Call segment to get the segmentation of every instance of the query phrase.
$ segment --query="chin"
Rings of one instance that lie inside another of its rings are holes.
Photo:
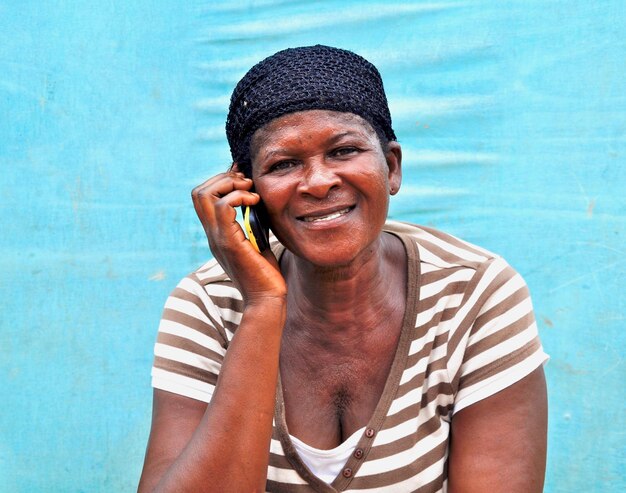
[[[365,238],[359,238],[355,234],[346,239],[328,238],[320,239],[320,241],[310,242],[305,245],[290,244],[284,244],[295,256],[315,266],[322,268],[340,268],[349,266],[371,250],[371,245],[375,239]]]

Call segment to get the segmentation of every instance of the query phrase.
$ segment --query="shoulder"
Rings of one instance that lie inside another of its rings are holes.
[[[200,286],[205,286],[216,283],[230,283],[230,279],[224,271],[220,264],[214,259],[210,259],[190,273],[184,279],[189,279],[195,282]]]
[[[486,264],[496,261],[504,262],[500,256],[486,249],[468,242],[450,234],[431,227],[416,225],[412,223],[388,220],[385,225],[384,230],[409,239],[415,243],[418,250],[420,262],[427,270],[450,269],[467,268],[473,270],[482,270]]]
[[[510,307],[526,299],[530,302],[528,290],[525,282],[518,272],[509,265],[507,261],[497,254],[444,232],[432,228],[394,221],[390,221],[385,225],[385,230],[403,237],[405,242],[412,242],[415,246],[419,268],[420,301],[428,299],[429,303],[421,304],[422,309],[429,307],[440,309],[439,302],[446,302],[446,308],[467,316],[466,321],[474,319],[494,305],[502,307]]]
[[[195,339],[209,337],[216,340],[223,349],[227,347],[239,323],[243,309],[243,302],[240,292],[215,259],[211,259],[182,278],[170,293],[165,304],[159,328],[160,335],[164,332],[171,333],[175,332],[180,338]]]
[[[218,308],[221,307],[239,308],[242,298],[239,291],[220,265],[215,259],[211,259],[184,277],[178,284],[172,295],[187,293],[191,295],[195,295],[197,303],[207,306],[212,305]]]

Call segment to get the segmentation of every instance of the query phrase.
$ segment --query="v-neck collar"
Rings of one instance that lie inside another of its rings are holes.
[[[335,480],[329,485],[314,475],[304,463],[297,452],[291,440],[287,427],[282,386],[279,373],[277,388],[274,420],[276,432],[281,443],[286,458],[300,476],[310,484],[316,491],[324,493],[333,493],[345,490],[367,457],[376,436],[380,430],[399,386],[400,380],[405,367],[416,321],[418,310],[420,265],[418,248],[414,240],[405,234],[384,229],[384,231],[394,235],[402,241],[407,256],[407,281],[405,311],[402,324],[401,333],[392,365],[379,401],[355,449],[360,451],[358,459],[353,453],[348,460]],[[284,249],[281,244],[274,252],[279,259]]]

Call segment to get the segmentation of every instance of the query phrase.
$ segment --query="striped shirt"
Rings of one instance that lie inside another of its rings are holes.
[[[377,407],[340,474],[329,484],[316,477],[299,457],[287,430],[280,381],[278,387],[266,491],[286,492],[387,491],[445,492],[450,425],[454,413],[519,381],[547,360],[539,340],[528,290],[524,281],[501,257],[434,229],[389,221],[384,229],[401,239],[406,250],[408,275],[407,300],[401,335],[389,375]],[[226,352],[241,319],[243,306],[241,296],[214,259],[182,280],[167,300],[158,332],[152,376],[153,387],[209,403]],[[285,248],[275,242],[272,248],[279,258]]]

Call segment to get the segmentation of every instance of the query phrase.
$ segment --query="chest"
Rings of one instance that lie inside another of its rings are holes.
[[[388,323],[381,336],[373,338],[367,345],[355,342],[353,350],[337,351],[297,352],[293,348],[281,354],[281,379],[286,421],[290,433],[315,448],[329,449],[337,446],[358,430],[366,426],[377,408],[396,357],[398,341],[401,331],[401,319]]]

